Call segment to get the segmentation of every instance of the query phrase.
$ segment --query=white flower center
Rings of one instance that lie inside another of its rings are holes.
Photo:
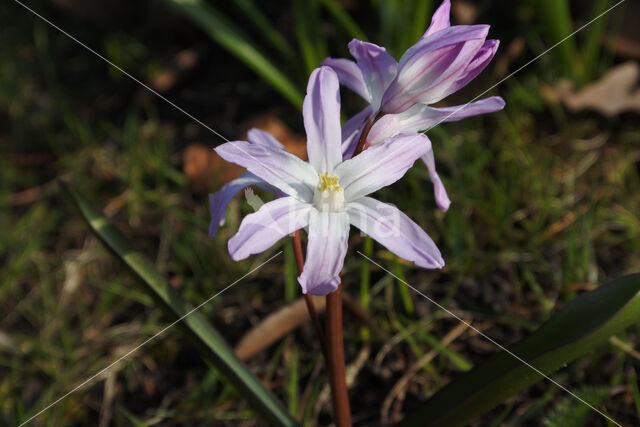
[[[319,174],[320,181],[314,193],[313,203],[316,208],[321,211],[339,212],[343,210],[345,204],[343,188],[339,184],[339,176],[329,175],[328,172],[324,174]]]

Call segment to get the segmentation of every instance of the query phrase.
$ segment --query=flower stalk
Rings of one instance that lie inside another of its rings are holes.
[[[326,319],[328,343],[328,354],[327,363],[329,370],[329,377],[332,394],[332,399],[334,415],[334,422],[339,427],[349,427],[352,425],[348,392],[346,381],[346,372],[344,348],[342,316],[342,286],[339,286],[337,290],[326,295]]]
[[[335,422],[338,427],[348,427],[352,426],[348,391],[346,380],[346,371],[343,334],[342,307],[342,283],[337,289],[326,296],[326,315],[327,349],[325,353],[328,366]],[[380,111],[375,117],[367,122],[361,133],[354,152],[354,156],[362,152],[365,148],[368,135],[375,122],[385,114]]]
[[[365,125],[363,129],[357,144],[353,155],[355,156],[364,150],[367,138],[372,127],[384,114],[382,111],[379,111],[373,119],[368,121]]]

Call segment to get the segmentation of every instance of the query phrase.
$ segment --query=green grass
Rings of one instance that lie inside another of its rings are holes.
[[[54,181],[62,176],[98,205],[193,305],[202,302],[283,247],[239,263],[230,261],[225,246],[248,207],[241,198],[233,202],[227,222],[213,241],[206,236],[209,217],[206,196],[192,192],[180,163],[184,145],[196,141],[211,146],[222,142],[91,55],[16,6],[0,5],[0,347],[0,424],[15,425],[162,328],[169,321],[120,264],[94,238],[67,198],[59,192]],[[550,317],[552,311],[589,287],[640,269],[640,171],[640,131],[633,116],[607,121],[587,113],[571,114],[547,103],[537,94],[549,76],[563,76],[566,60],[537,63],[497,89],[508,103],[505,112],[437,127],[430,132],[439,170],[454,203],[446,215],[436,210],[427,171],[417,164],[402,182],[379,193],[379,199],[397,204],[431,234],[448,261],[444,271],[426,271],[398,262],[380,246],[354,235],[344,274],[345,290],[367,311],[379,331],[367,328],[347,311],[345,325],[348,361],[353,363],[363,345],[371,345],[371,355],[354,381],[352,396],[354,418],[375,424],[384,397],[413,361],[435,348],[443,351],[413,379],[403,403],[404,413],[444,384],[496,350],[479,337],[464,333],[446,350],[438,343],[457,323],[375,267],[365,264],[355,250],[363,251],[447,307],[455,310],[502,344],[517,341]],[[109,381],[102,380],[60,402],[40,420],[41,425],[96,424],[110,413],[111,425],[160,423],[254,425],[256,416],[220,373],[204,362],[187,337],[176,329],[143,349],[112,372],[114,394],[107,393]],[[146,81],[181,49],[197,45],[206,51],[199,67],[166,95],[229,138],[238,138],[243,121],[272,107],[296,132],[302,129],[294,91],[281,82],[285,97],[200,33],[188,29],[189,21],[163,24],[176,33],[171,39],[160,37],[148,26],[122,22],[93,26],[42,3],[36,6],[70,32]],[[408,13],[399,2],[389,2],[387,8],[346,10],[353,22],[336,12],[334,1],[317,1],[312,12],[270,3],[256,15],[245,1],[246,9],[221,8],[243,32],[248,24],[264,38],[252,36],[251,47],[283,59],[282,75],[294,83],[327,53],[345,52],[346,41],[364,31],[374,43],[388,42],[396,55],[422,33],[425,20],[421,13],[401,29],[396,22]],[[312,328],[307,325],[248,362],[250,369],[305,423],[328,423],[330,402],[316,410],[316,403],[326,382]],[[253,325],[298,295],[291,248],[285,245],[285,255],[201,310],[232,345]],[[604,395],[602,402],[611,416],[624,423],[636,424],[638,397],[631,353],[606,346],[570,365],[555,378],[574,390],[605,387],[625,394]],[[528,420],[540,424],[564,395],[542,382],[484,416],[479,422],[518,425]],[[489,73],[456,98],[466,101],[491,85]],[[588,46],[585,60],[596,77],[606,66]],[[618,338],[637,348],[639,341],[637,328]],[[344,108],[353,113],[359,104],[346,94]],[[438,2],[413,2],[431,11]],[[291,72],[290,49],[295,49],[295,70]],[[309,21],[288,23],[297,13]],[[528,37],[528,53],[540,51]],[[388,350],[379,367],[374,360]],[[601,421],[590,412],[586,420]],[[521,22],[511,22],[515,34]]]

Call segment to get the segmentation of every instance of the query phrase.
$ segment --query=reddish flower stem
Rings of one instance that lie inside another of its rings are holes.
[[[340,284],[337,290],[327,295],[326,302],[327,362],[329,373],[335,422],[338,427],[349,427],[352,425],[348,392],[346,381],[346,373],[343,332],[342,315],[342,284]],[[382,117],[385,113],[379,112],[374,118],[366,123],[360,136],[353,155],[354,156],[360,153],[364,150],[369,132],[376,121]]]
[[[326,300],[326,319],[328,343],[328,356],[327,360],[328,364],[334,414],[334,422],[339,427],[349,427],[352,425],[348,392],[346,381],[346,373],[343,334],[342,315],[342,286],[340,285],[337,290],[327,295]]]
[[[364,150],[366,142],[366,137],[367,139],[369,133],[375,122],[379,120],[384,114],[382,111],[379,111],[375,117],[367,122],[364,127],[357,144],[353,156],[354,156],[360,153]]]

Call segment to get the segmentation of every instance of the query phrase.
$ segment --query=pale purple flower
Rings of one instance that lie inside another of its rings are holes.
[[[431,24],[420,40],[406,51],[398,62],[382,47],[355,39],[349,43],[349,49],[356,62],[345,59],[327,58],[323,64],[332,67],[338,74],[340,83],[362,96],[370,104],[348,122],[350,129],[360,129],[367,120],[377,119],[367,138],[367,144],[374,145],[391,136],[428,129],[438,123],[458,120],[476,115],[494,112],[504,108],[504,101],[499,97],[492,97],[460,106],[445,108],[428,107],[465,86],[485,68],[496,53],[499,44],[499,40],[486,40],[489,29],[488,25],[450,26],[450,0],[445,0],[433,15]],[[430,176],[435,177],[434,185],[437,203],[441,209],[446,210],[450,203],[445,191],[434,169],[429,167]],[[345,159],[353,152],[357,138],[355,137],[344,145]],[[422,159],[428,167],[434,165],[432,152],[431,157]]]
[[[256,212],[244,218],[236,235],[229,240],[228,247],[232,259],[240,260],[269,248],[283,237],[299,229],[308,227],[308,241],[305,267],[298,279],[304,293],[324,295],[337,289],[347,249],[350,223],[368,234],[400,257],[425,268],[441,268],[444,264],[440,252],[430,237],[418,226],[396,207],[375,200],[367,195],[400,179],[416,160],[429,152],[431,148],[428,138],[420,134],[408,134],[390,138],[350,159],[343,161],[341,143],[339,82],[336,73],[328,67],[321,67],[313,72],[310,78],[303,107],[309,162],[304,161],[280,148],[269,144],[249,143],[242,141],[229,142],[216,148],[216,152],[226,160],[243,166],[251,173],[278,189],[284,196],[265,204]]]
[[[242,176],[227,183],[219,190],[215,193],[209,195],[209,204],[211,216],[211,220],[209,228],[209,235],[212,239],[217,232],[218,228],[224,224],[228,205],[231,201],[238,193],[251,186],[257,186],[266,191],[272,193],[277,196],[281,196],[284,194],[263,180],[250,172],[245,172]],[[260,129],[252,128],[247,134],[248,142],[252,144],[270,146],[271,148],[284,150],[284,146],[272,136],[268,133]],[[345,123],[341,130],[342,146],[346,148],[350,146],[353,140],[358,134],[359,127],[363,120],[357,115]]]

